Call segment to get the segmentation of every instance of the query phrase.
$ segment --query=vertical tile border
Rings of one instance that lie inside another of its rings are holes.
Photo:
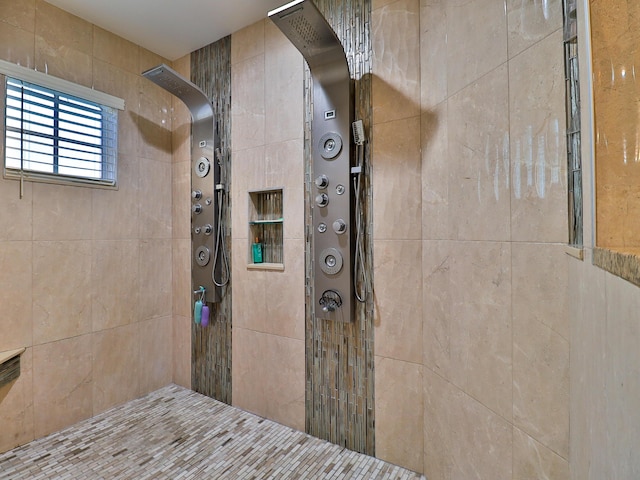
[[[231,37],[229,36],[191,53],[191,80],[203,90],[212,102],[216,121],[216,135],[220,142],[220,149],[222,153],[222,181],[226,186],[226,208],[223,214],[222,226],[224,231],[226,246],[230,263],[231,255],[231,163],[230,153],[231,129]],[[231,282],[223,290],[221,302],[213,305],[211,321],[208,327],[204,328],[192,323],[192,389],[229,405],[232,401],[232,290]]]
[[[306,431],[312,435],[369,455],[375,455],[374,425],[374,348],[373,303],[371,294],[364,304],[356,302],[355,322],[346,324],[315,320],[313,297],[311,293],[313,273],[311,224],[312,186],[312,153],[310,141],[312,110],[311,72],[305,67],[305,173],[306,283]],[[324,14],[343,44],[354,83],[355,119],[363,120],[367,140],[365,152],[365,175],[363,183],[363,208],[365,228],[365,255],[370,277],[372,277],[372,195],[370,173],[372,106],[371,94],[372,48],[370,31],[372,6],[370,0],[315,0],[315,4]]]

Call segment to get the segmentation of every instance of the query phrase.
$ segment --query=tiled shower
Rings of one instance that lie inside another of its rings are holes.
[[[569,395],[570,373],[573,391],[586,394],[605,377],[590,362],[583,345],[597,345],[599,318],[627,318],[638,294],[616,278],[566,254],[567,222],[562,3],[507,0],[370,0],[370,20],[361,25],[371,39],[372,121],[368,129],[371,175],[370,235],[374,282],[367,366],[372,373],[370,410],[376,456],[425,474],[428,478],[569,479],[569,459],[583,461],[599,449],[597,440],[586,441],[586,419],[597,418],[597,397],[586,405]],[[39,0],[0,2],[0,58],[124,97],[128,109],[121,115],[119,190],[113,191],[27,183],[22,201],[15,181],[0,180],[0,352],[26,346],[19,380],[0,389],[0,452],[38,438],[171,383],[193,388],[190,264],[190,117],[179,101],[141,77],[139,73],[164,61],[189,79],[194,74],[191,55],[172,62]],[[227,363],[232,404],[302,431],[308,428],[305,232],[304,97],[305,74],[303,57],[267,18],[230,36],[230,193],[229,244],[232,255],[231,330],[227,331],[232,359]],[[249,191],[283,189],[283,270],[250,268]],[[585,218],[590,218],[589,172],[584,171]],[[585,224],[585,258],[590,261],[590,228]],[[626,348],[619,362],[633,363],[636,354]],[[584,32],[584,1],[579,6],[579,31]],[[629,410],[623,395],[615,406]]]

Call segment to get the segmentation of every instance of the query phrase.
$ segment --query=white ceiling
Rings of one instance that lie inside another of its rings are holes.
[[[288,0],[46,0],[47,2],[150,50],[170,60],[174,60],[224,37],[267,16],[269,11],[288,2]]]

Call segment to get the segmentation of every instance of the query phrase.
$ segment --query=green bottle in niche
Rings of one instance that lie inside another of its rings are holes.
[[[257,264],[259,263],[263,263],[263,252],[262,245],[259,241],[258,237],[255,238],[255,243],[253,243],[252,248],[253,263]]]

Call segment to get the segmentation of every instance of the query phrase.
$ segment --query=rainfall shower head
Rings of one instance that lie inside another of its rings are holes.
[[[344,64],[348,76],[348,66],[343,48],[337,36],[323,15],[311,0],[295,0],[270,12],[268,16],[279,28],[302,54],[312,71],[318,67],[333,63]]]
[[[205,93],[197,86],[166,65],[162,64],[142,73],[144,77],[150,80],[174,95],[184,102],[190,111],[194,122],[213,116],[213,110],[210,102]]]

